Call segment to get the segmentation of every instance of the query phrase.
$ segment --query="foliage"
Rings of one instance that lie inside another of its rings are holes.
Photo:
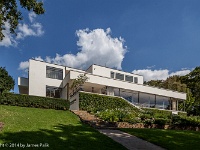
[[[167,125],[165,124],[170,124],[171,123],[171,119],[161,118],[156,118],[154,122],[154,124],[156,124],[162,126]]]
[[[190,90],[190,92],[187,96],[186,105],[186,107],[188,114],[196,115],[200,115],[200,67],[196,67],[195,69],[188,74],[184,76],[181,77],[181,82],[187,85],[187,86]]]
[[[99,111],[96,113],[94,114],[99,117],[105,121],[112,122],[134,122],[135,120],[135,118],[136,116],[134,112],[124,109],[108,109],[104,111]]]
[[[81,110],[87,110],[85,111],[96,113],[98,111],[104,111],[108,109],[110,110],[115,109],[126,109],[128,112],[128,110],[133,111],[136,113],[140,112],[140,110],[127,102],[124,100],[118,97],[105,96],[105,95],[92,94],[80,92],[79,95],[79,106]]]
[[[165,80],[153,80],[143,83],[151,86],[155,86],[161,88],[162,88],[179,91],[179,92],[183,92],[187,93],[187,97],[185,103],[180,103],[179,108],[179,110],[185,110],[190,115],[200,115],[200,67],[196,67],[195,69],[188,74],[184,76],[174,76],[170,77]],[[185,109],[184,107],[185,104]]]
[[[18,106],[27,107],[44,108],[51,109],[55,109],[68,110],[70,105],[69,101],[62,99],[53,98],[43,97],[36,96],[24,95],[8,93],[3,94],[5,95],[0,96],[0,104],[9,105]]]
[[[5,30],[5,23],[9,23],[10,29],[10,33],[15,34],[15,31],[18,25],[20,20],[23,20],[22,14],[19,9],[17,5],[17,0],[1,0],[0,3],[0,41],[2,41],[4,37],[3,30]],[[43,7],[43,2],[37,2],[37,0],[19,0],[19,4],[20,4],[22,8],[29,10],[27,11],[32,11],[39,15],[44,13],[45,11]]]
[[[76,79],[74,79],[72,84],[70,88],[70,89],[74,90],[79,88],[81,86],[89,79],[86,75],[87,74],[83,74],[79,75]]]
[[[102,95],[92,94],[80,92],[79,95],[79,101],[80,109],[83,110],[94,113],[95,115],[99,117],[105,121],[114,122],[126,122],[135,123],[139,121],[137,116],[142,112],[137,108],[133,106],[124,100],[120,98],[116,97],[106,96]]]
[[[172,124],[174,125],[178,125],[182,127],[188,127],[192,126],[190,127],[195,127],[199,126],[200,128],[200,117],[194,116],[181,116],[175,115],[177,116],[173,116],[172,119]]]
[[[31,144],[47,143],[50,145],[45,149],[52,150],[65,150],[63,149],[72,150],[93,150],[91,149],[100,150],[124,150],[125,148],[121,145],[104,135],[100,133],[96,130],[85,124],[82,124],[79,118],[75,115],[69,111],[65,111],[46,109],[27,108],[23,107],[10,106],[0,105],[0,119],[5,125],[3,129],[0,134],[0,139],[1,147],[3,143],[19,143],[27,145],[28,143]],[[7,150],[14,149],[20,150],[24,148],[15,146],[14,148],[1,148]],[[38,148],[30,147],[26,149],[36,149]],[[37,149],[43,149],[41,147]]]
[[[170,111],[165,110],[153,109],[143,108],[143,110],[145,110],[144,114],[149,114],[153,117],[158,118],[169,118],[170,119],[172,115],[172,112]]]
[[[168,89],[181,92],[186,92],[187,87],[186,84],[182,83],[181,84],[181,80],[180,76],[175,75],[175,76],[168,77],[166,80],[153,80],[146,82],[144,82],[144,84],[157,87],[161,88]]]
[[[15,82],[13,78],[9,75],[5,68],[0,67],[0,95],[5,91],[11,91],[9,90],[14,89]]]
[[[174,130],[170,130],[152,129],[119,129],[130,134],[138,137],[143,139],[160,146],[166,149],[171,150],[187,150],[189,149],[194,150],[198,150],[199,148],[199,142],[200,136],[199,132],[193,131],[188,131]]]

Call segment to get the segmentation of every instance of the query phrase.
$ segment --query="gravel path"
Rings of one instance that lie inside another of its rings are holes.
[[[102,129],[99,129],[98,131],[111,138],[115,141],[121,144],[125,147],[130,150],[166,150],[158,146],[146,141],[129,134],[121,131],[119,130]]]

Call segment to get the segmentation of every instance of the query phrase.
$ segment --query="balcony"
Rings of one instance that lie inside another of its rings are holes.
[[[19,93],[22,94],[28,94],[29,81],[28,78],[20,77],[18,77],[18,83]]]

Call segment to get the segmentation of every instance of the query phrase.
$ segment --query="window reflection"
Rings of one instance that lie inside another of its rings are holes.
[[[46,97],[59,98],[61,97],[61,89],[57,87],[50,86],[46,86]]]

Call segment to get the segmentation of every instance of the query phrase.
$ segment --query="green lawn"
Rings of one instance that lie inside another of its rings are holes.
[[[164,148],[171,150],[199,150],[200,148],[200,143],[199,145],[200,139],[200,132],[190,131],[172,130],[151,129],[121,129],[121,130],[136,136],[148,141],[157,144],[155,145],[159,145]]]
[[[43,144],[47,147],[49,143],[49,149],[53,149],[87,150],[93,149],[98,150],[112,150],[121,150],[125,149],[125,148],[104,135],[101,134],[97,131],[87,125],[82,124],[77,116],[69,111],[64,111],[45,109],[30,108],[10,106],[0,105],[0,122],[4,122],[4,127],[2,131],[0,131],[0,150],[2,147],[2,143],[7,144],[7,146],[11,146],[15,147],[14,149],[21,144],[35,144],[30,146],[32,147]],[[33,147],[28,149],[34,149]],[[5,149],[10,149],[9,147]]]

